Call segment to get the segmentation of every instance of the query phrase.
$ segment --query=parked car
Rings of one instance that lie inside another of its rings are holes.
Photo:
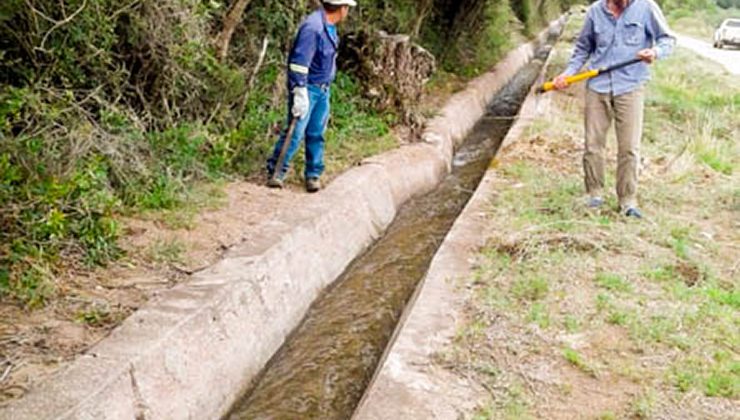
[[[740,46],[740,19],[726,19],[715,32],[714,39],[714,48],[722,48],[726,45]]]

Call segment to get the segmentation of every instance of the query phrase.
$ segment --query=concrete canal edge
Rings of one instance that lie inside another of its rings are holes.
[[[363,165],[346,172],[320,193],[320,199],[277,222],[262,227],[261,232],[230,252],[217,264],[193,275],[191,279],[165,292],[134,313],[106,338],[23,398],[0,410],[0,419],[201,419],[222,417],[299,323],[315,298],[342,273],[349,263],[377,238],[392,221],[398,208],[411,196],[429,191],[449,172],[454,147],[460,143],[483,114],[490,99],[533,56],[535,43],[528,43],[511,52],[490,72],[471,82],[465,90],[453,96],[423,134],[425,142],[404,147],[366,160]]]
[[[353,420],[420,419],[450,419],[463,418],[473,412],[481,398],[490,394],[471,382],[434,363],[433,358],[447,348],[464,321],[462,312],[466,292],[455,287],[455,280],[472,275],[474,270],[474,258],[489,236],[487,225],[487,209],[494,192],[493,181],[497,175],[495,169],[489,169],[466,207],[458,218],[435,255],[428,272],[407,307],[372,381],[354,415]],[[502,142],[502,153],[506,144],[516,141],[536,117],[544,112],[549,105],[549,95],[538,95],[533,86],[520,110],[518,118]],[[552,23],[551,29],[560,30],[563,20]],[[542,70],[543,76],[547,66],[547,61]]]

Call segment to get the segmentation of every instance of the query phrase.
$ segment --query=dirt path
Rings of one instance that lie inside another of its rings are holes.
[[[263,225],[278,219],[285,212],[307,200],[321,199],[316,195],[308,196],[297,186],[282,190],[272,190],[249,182],[234,182],[221,187],[210,187],[200,192],[202,204],[188,210],[166,213],[143,215],[123,221],[125,235],[121,244],[127,255],[123,260],[107,268],[81,273],[72,273],[56,280],[60,297],[44,308],[32,310],[10,303],[0,305],[0,406],[12,399],[20,397],[102,339],[125,318],[153,297],[180,282],[188,279],[190,274],[216,263],[227,250],[241,243],[248,242]]]
[[[221,185],[210,184],[197,187],[182,208],[132,216],[122,220],[122,237],[120,244],[126,254],[123,259],[105,268],[70,270],[62,277],[55,279],[55,295],[45,307],[33,309],[25,308],[16,302],[0,301],[0,407],[18,398],[62,369],[106,336],[125,319],[149,300],[177,284],[188,280],[193,273],[213,265],[232,247],[250,241],[264,226],[286,218],[281,216],[315,200],[321,200],[321,194],[309,195],[305,193],[299,176],[292,171],[285,190],[273,190],[263,187],[265,180],[260,177]],[[456,88],[450,87],[444,92],[427,92],[428,105],[424,109],[436,109]],[[411,136],[405,126],[394,127],[391,141],[398,146]],[[342,166],[335,163],[324,179],[325,184],[342,173]]]
[[[740,75],[740,48],[726,48],[721,50],[715,48],[708,42],[687,36],[678,34],[678,45],[691,50],[702,56],[710,59],[722,65],[731,73],[735,75]]]

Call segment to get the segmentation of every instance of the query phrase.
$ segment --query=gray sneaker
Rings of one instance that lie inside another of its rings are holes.
[[[641,212],[638,208],[634,207],[630,207],[625,210],[624,215],[627,217],[629,217],[637,219],[642,219],[643,217],[642,213]]]
[[[282,177],[270,177],[267,182],[267,184],[266,184],[268,188],[280,189],[284,188],[284,181]]]
[[[587,202],[587,207],[593,209],[597,209],[601,207],[605,204],[605,202],[603,198],[598,196],[593,196],[595,197],[590,197]]]
[[[313,177],[312,178],[308,178],[305,183],[307,192],[312,193],[318,192],[321,188],[321,184],[319,178]]]

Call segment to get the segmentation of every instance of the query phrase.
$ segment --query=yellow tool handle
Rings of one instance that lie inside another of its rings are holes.
[[[587,71],[571,76],[567,77],[566,80],[569,85],[575,83],[595,77],[599,75],[601,70],[596,69],[594,70]],[[555,87],[553,82],[545,82],[539,91],[544,92],[553,90]]]

